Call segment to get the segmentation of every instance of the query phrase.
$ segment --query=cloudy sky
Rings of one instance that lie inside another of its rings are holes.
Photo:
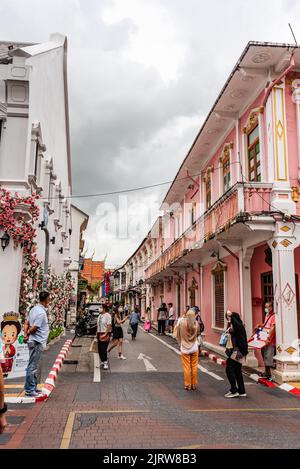
[[[244,48],[249,40],[283,42],[293,43],[288,23],[292,23],[296,36],[300,43],[300,2],[296,0],[226,0],[107,0],[0,0],[1,39],[38,42],[46,41],[52,32],[60,32],[68,35],[69,47],[68,65],[73,173],[73,193],[77,195],[118,191],[172,180],[216,97]],[[86,237],[89,255],[95,252],[94,259],[102,259],[107,253],[107,264],[111,266],[123,263],[136,248],[157,216],[159,205],[169,186],[165,185],[158,188],[132,192],[126,198],[113,196],[74,199],[73,203],[91,215]]]

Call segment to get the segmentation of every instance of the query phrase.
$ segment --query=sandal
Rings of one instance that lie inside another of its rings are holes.
[[[197,390],[197,388],[194,384],[191,388],[193,390]]]
[[[184,389],[186,390],[190,390],[192,389],[188,386],[185,386]]]

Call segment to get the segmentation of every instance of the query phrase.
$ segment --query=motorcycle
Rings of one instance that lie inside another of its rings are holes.
[[[98,314],[93,311],[87,311],[85,315],[78,318],[75,329],[75,336],[80,337],[84,336],[85,335],[91,335],[95,336],[96,335],[97,327],[97,320]]]

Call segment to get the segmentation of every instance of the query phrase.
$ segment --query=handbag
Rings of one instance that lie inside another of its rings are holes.
[[[127,334],[131,335],[133,332],[133,330],[130,324],[128,325]]]
[[[99,341],[102,342],[109,342],[110,340],[110,334],[105,332],[106,333],[99,333]]]
[[[201,335],[197,336],[197,341],[198,347],[201,347],[203,344],[203,339]]]
[[[89,351],[91,353],[98,353],[98,343],[97,338],[94,338],[91,344]]]
[[[219,345],[226,347],[228,339],[228,334],[225,332],[223,332],[220,338]]]

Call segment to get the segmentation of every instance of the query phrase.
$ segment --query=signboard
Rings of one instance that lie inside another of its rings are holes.
[[[23,342],[24,334],[21,322],[18,313],[10,312],[4,314],[1,319],[0,338],[0,360],[3,373],[9,378],[15,378],[25,376],[29,357],[29,353],[27,345]]]
[[[248,341],[248,345],[250,348],[257,349],[261,349],[266,346],[266,341],[268,340],[269,336],[270,329],[261,327],[255,332],[254,332],[250,339]]]

